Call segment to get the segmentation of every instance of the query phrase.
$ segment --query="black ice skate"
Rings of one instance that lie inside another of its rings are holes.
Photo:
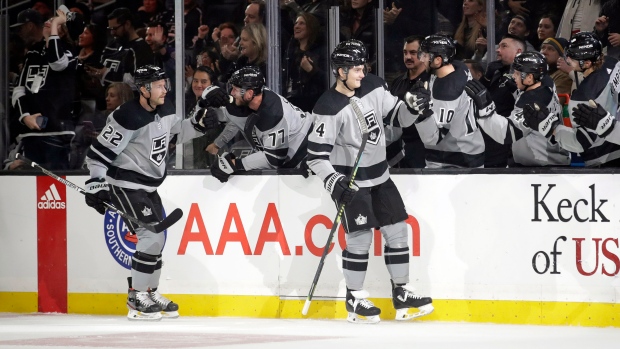
[[[140,292],[133,289],[130,289],[128,294],[127,305],[129,312],[127,316],[129,320],[158,321],[162,319],[162,313],[161,315],[162,307],[151,300],[148,292]]]
[[[424,297],[417,295],[410,289],[406,286],[395,286],[393,289],[393,299],[392,297],[393,304],[396,310],[396,320],[408,320],[423,316],[431,313],[434,309],[431,297]],[[418,312],[409,313],[409,308],[417,308]]]
[[[352,291],[347,288],[346,303],[346,308],[348,312],[347,321],[354,323],[369,323],[374,324],[380,322],[380,316],[381,310],[375,306],[372,302],[366,298],[370,295],[366,290]]]
[[[166,297],[161,294],[157,289],[151,289],[149,293],[151,300],[162,308],[161,315],[162,313],[163,318],[170,319],[174,319],[180,317],[178,312],[179,306]]]

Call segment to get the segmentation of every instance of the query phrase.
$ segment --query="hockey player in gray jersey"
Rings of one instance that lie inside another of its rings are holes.
[[[430,101],[426,99],[418,99],[407,105],[389,93],[386,83],[379,77],[366,73],[367,54],[364,45],[359,40],[349,40],[340,43],[331,55],[332,70],[337,79],[337,83],[320,97],[313,110],[316,120],[308,141],[308,163],[313,172],[324,181],[325,187],[337,205],[345,203],[343,223],[346,233],[347,248],[342,252],[342,265],[346,286],[346,308],[349,314],[347,321],[356,323],[367,322],[374,323],[379,322],[380,309],[367,299],[369,295],[363,288],[368,265],[369,253],[374,228],[379,228],[385,240],[384,252],[385,262],[392,281],[393,304],[397,311],[397,320],[405,320],[430,313],[433,309],[431,298],[416,295],[409,286],[409,251],[406,225],[404,221],[408,216],[398,189],[390,178],[386,157],[384,123],[398,127],[409,127],[417,118],[409,109],[419,113],[424,112]],[[356,103],[366,119],[369,135],[356,175],[354,189],[349,187],[349,179],[353,172],[356,156],[361,146],[362,138],[361,128],[351,103],[351,99]],[[407,311],[411,308],[419,308],[418,312],[414,314]]]
[[[430,96],[432,100],[432,113],[428,113],[417,119],[415,125],[426,148],[426,168],[475,168],[484,166],[484,153],[485,147],[483,137],[476,123],[470,98],[464,91],[464,86],[472,77],[466,65],[459,61],[453,61],[456,50],[454,41],[450,37],[442,35],[430,35],[422,42],[418,54],[419,59],[426,64],[428,70],[432,73],[429,86]],[[419,87],[405,97],[407,101],[413,98],[422,98],[429,95],[425,88]]]
[[[525,166],[565,166],[570,165],[570,157],[569,152],[561,148],[555,139],[549,127],[538,129],[538,122],[533,122],[529,117],[529,112],[535,105],[541,108],[546,108],[549,122],[554,125],[560,122],[561,114],[561,108],[553,80],[548,75],[548,67],[544,56],[538,52],[525,52],[517,55],[512,65],[513,77],[518,89],[516,94],[514,108],[510,115],[506,118],[496,113],[494,109],[494,102],[485,107],[482,99],[491,101],[483,85],[477,81],[473,80],[467,83],[465,89],[476,104],[477,120],[482,129],[497,142],[501,144],[512,144],[512,151],[515,164]]]
[[[620,130],[613,126],[617,123],[618,97],[620,90],[620,63],[614,58],[604,56],[601,43],[597,36],[589,32],[580,32],[573,36],[566,51],[567,61],[575,71],[583,73],[584,79],[572,93],[569,108],[572,128],[559,124],[553,130],[555,138],[563,148],[569,151],[579,153],[587,166],[603,166],[616,167],[620,166]],[[547,110],[541,108],[531,112],[533,120],[538,121],[541,125],[545,123],[548,117]]]
[[[147,65],[136,70],[135,81],[141,97],[124,104],[110,114],[103,130],[90,147],[86,161],[89,167],[91,179],[86,181],[86,191],[92,195],[86,195],[86,203],[102,214],[106,213],[104,202],[112,202],[114,206],[120,208],[144,223],[156,223],[162,220],[163,209],[162,202],[157,190],[166,177],[166,160],[168,143],[173,135],[177,134],[179,144],[203,135],[206,130],[217,126],[217,118],[214,113],[201,110],[188,119],[176,114],[174,107],[164,99],[171,86],[163,69],[155,66]],[[138,240],[136,251],[132,257],[132,265],[127,305],[129,309],[128,318],[132,320],[159,320],[163,317],[178,318],[178,305],[161,294],[158,290],[162,264],[162,252],[164,244],[164,234],[157,234],[125,220],[131,231],[137,234]]]
[[[217,162],[211,166],[211,174],[222,182],[226,182],[231,175],[238,172],[259,169],[296,168],[305,161],[307,154],[307,138],[313,122],[313,116],[304,112],[290,103],[283,97],[266,88],[264,75],[257,66],[248,66],[235,71],[229,80],[234,104],[230,103],[230,97],[221,89],[215,86],[207,88],[203,93],[204,104],[209,106],[219,108],[218,112],[224,114],[229,122],[223,134],[230,140],[240,131],[254,150],[251,154],[241,159],[235,159],[234,154],[226,152],[220,155]],[[215,143],[227,143],[219,139]]]

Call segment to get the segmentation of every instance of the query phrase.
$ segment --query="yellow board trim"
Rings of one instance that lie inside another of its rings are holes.
[[[544,325],[563,325],[593,327],[620,327],[620,304],[610,303],[546,302],[526,301],[447,300],[434,299],[433,304],[436,309],[433,313],[414,321],[436,321]],[[180,315],[187,316],[275,318],[298,319],[304,318],[301,313],[305,300],[281,299],[277,296],[194,295],[169,295],[180,307]],[[68,314],[126,315],[126,294],[69,293],[68,298]],[[37,292],[0,292],[0,312],[24,313],[37,312]],[[343,300],[319,300],[313,300],[307,318],[318,319],[344,319],[347,315]],[[394,319],[395,312],[389,299],[370,299],[382,310],[381,319],[386,320]]]

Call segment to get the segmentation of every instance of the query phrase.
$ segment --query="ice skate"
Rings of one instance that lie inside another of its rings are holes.
[[[393,289],[393,299],[392,297],[393,304],[396,310],[396,320],[402,321],[417,318],[432,313],[434,309],[431,297],[423,297],[415,294],[411,289],[406,286],[395,286]],[[418,312],[410,311],[411,308],[417,308]]]
[[[375,306],[372,302],[366,298],[370,295],[366,290],[354,291],[347,289],[346,302],[346,308],[348,312],[347,322],[356,323],[366,323],[375,324],[380,322],[380,316],[381,310]]]
[[[162,319],[162,313],[161,315],[162,307],[151,300],[148,292],[139,292],[130,288],[127,300],[127,306],[129,311],[127,316],[129,320],[150,321],[158,321]]]
[[[179,306],[160,293],[157,289],[149,290],[150,299],[155,303],[161,307],[161,313],[163,318],[170,319],[174,319],[180,317],[178,312]]]

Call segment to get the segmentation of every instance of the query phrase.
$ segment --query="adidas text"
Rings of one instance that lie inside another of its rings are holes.
[[[36,206],[40,209],[64,209],[67,207],[66,206],[64,202],[52,201],[45,201],[43,202],[39,202]]]

